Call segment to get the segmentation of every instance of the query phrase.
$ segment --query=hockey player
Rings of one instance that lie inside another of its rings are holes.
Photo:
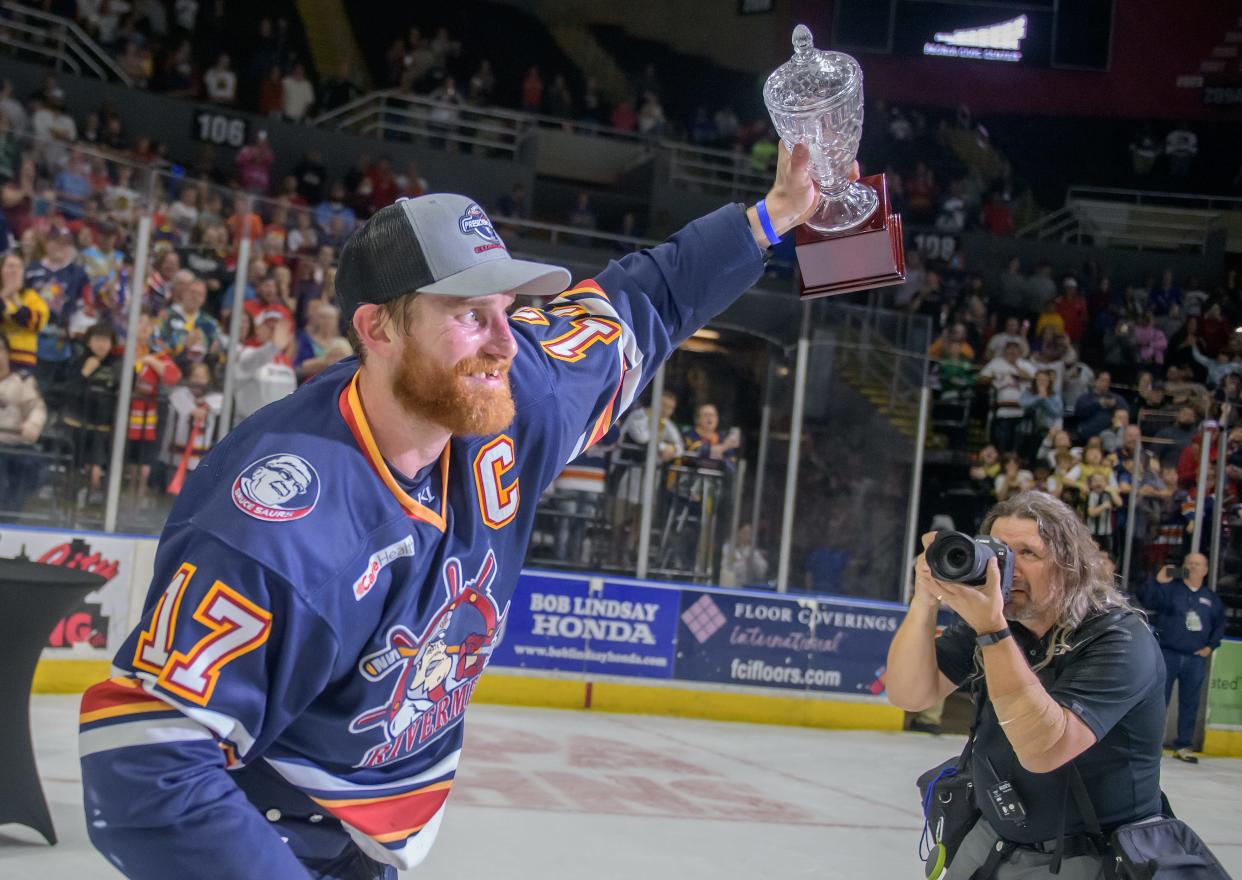
[[[809,217],[817,196],[804,146],[782,154],[773,187],[758,207],[726,206],[689,225],[660,246],[612,262],[595,278],[570,288],[566,269],[512,259],[483,209],[463,196],[438,194],[400,201],[379,211],[344,245],[336,286],[358,353],[247,420],[215,447],[189,478],[165,525],[142,621],[115,656],[113,678],[88,690],[82,701],[80,744],[88,833],[108,861],[130,878],[390,879],[424,859],[439,829],[460,755],[465,707],[501,633],[543,489],[625,411],[670,352],[758,280],[769,241]],[[516,297],[557,297],[545,308],[510,309]]]

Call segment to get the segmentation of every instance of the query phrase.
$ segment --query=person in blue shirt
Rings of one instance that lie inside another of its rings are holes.
[[[1191,553],[1185,557],[1183,570],[1178,578],[1176,566],[1166,565],[1138,591],[1138,598],[1153,613],[1156,630],[1166,665],[1165,700],[1169,704],[1174,681],[1179,683],[1177,735],[1174,744],[1174,758],[1197,765],[1198,761],[1191,748],[1195,730],[1201,691],[1211,654],[1220,645],[1224,632],[1225,616],[1223,604],[1216,592],[1202,588],[1208,572],[1208,559],[1201,553]]]

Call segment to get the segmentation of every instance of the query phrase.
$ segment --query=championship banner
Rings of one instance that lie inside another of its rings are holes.
[[[893,635],[906,610],[900,606],[761,596],[725,591],[715,592],[684,590],[678,627],[675,675],[677,679],[804,691],[837,692],[874,696],[882,695],[887,651]]]
[[[669,679],[671,675],[679,593],[674,589],[603,580],[522,572],[511,602],[500,644],[494,651],[491,665],[497,666]]]
[[[1227,640],[1212,654],[1209,679],[1207,726],[1211,727],[1224,726],[1242,729],[1242,641]]]
[[[34,562],[94,572],[108,578],[104,587],[87,595],[81,603],[54,627],[42,656],[46,659],[110,659],[130,628],[128,619],[135,539],[98,534],[19,529],[9,526],[0,535],[0,556],[12,558],[24,555]]]

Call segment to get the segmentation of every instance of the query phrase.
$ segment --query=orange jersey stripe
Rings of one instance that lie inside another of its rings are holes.
[[[355,440],[374,471],[410,517],[428,523],[442,532],[446,529],[444,513],[448,491],[449,460],[451,444],[447,444],[441,458],[441,473],[440,514],[409,497],[396,481],[379,451],[367,422],[358,391],[359,373],[355,373],[354,377],[342,392],[339,402],[340,411]]]

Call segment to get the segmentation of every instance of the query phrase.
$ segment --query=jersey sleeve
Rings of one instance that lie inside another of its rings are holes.
[[[733,204],[695,221],[658,246],[613,261],[592,280],[577,285],[541,309],[521,308],[510,319],[520,350],[519,358],[530,358],[545,377],[541,392],[518,404],[538,405],[541,420],[552,406],[558,414],[558,466],[562,466],[599,440],[635,399],[670,353],[694,332],[722,311],[761,277],[764,261],[743,212]]]
[[[255,759],[325,686],[339,650],[334,633],[285,580],[212,537],[197,533],[165,537],[156,561],[155,576],[140,624],[124,643],[114,661],[113,677],[87,690],[82,700],[79,741],[88,829],[95,846],[130,878],[308,877],[289,849],[228,776],[228,769]]]

